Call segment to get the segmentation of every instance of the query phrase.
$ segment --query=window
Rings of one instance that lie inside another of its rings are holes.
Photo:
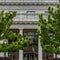
[[[35,11],[29,11],[25,12],[27,13],[26,17],[29,18],[35,18]]]
[[[46,18],[48,18],[48,11],[45,11],[44,16]]]
[[[29,31],[28,32],[24,32],[23,34],[24,36],[28,36],[30,39],[30,44],[35,44],[33,45],[37,44],[38,39],[38,35],[37,32]]]
[[[48,13],[47,9],[45,12],[46,13]]]
[[[36,12],[34,11],[27,11],[28,14],[34,14]]]

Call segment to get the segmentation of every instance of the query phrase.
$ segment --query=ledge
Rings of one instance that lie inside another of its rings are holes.
[[[12,23],[17,25],[20,24],[25,24],[23,25],[27,24],[31,25],[32,24],[38,24],[38,21],[25,21],[21,22],[23,21],[17,21],[19,22],[15,21]]]

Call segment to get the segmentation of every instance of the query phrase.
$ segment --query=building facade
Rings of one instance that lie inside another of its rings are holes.
[[[24,50],[18,50],[20,51],[13,53],[14,52],[10,53],[8,53],[7,51],[6,56],[12,57],[13,59],[14,60],[43,60],[44,57],[44,60],[46,60],[46,55],[44,56],[42,49],[40,45],[40,41],[38,37],[37,30],[39,28],[37,24],[39,19],[38,15],[39,13],[43,13],[45,18],[47,18],[48,10],[48,6],[52,6],[52,7],[56,8],[57,4],[58,4],[58,0],[0,0],[0,11],[4,10],[5,11],[11,11],[9,12],[13,11],[17,11],[17,14],[15,18],[14,19],[14,24],[9,28],[12,29],[14,32],[19,33],[23,36],[24,36],[28,35],[31,40],[29,45],[26,50],[22,51]],[[5,53],[0,53],[0,57],[1,55],[3,58],[4,54]]]

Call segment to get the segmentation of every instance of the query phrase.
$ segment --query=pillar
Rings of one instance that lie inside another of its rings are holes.
[[[42,48],[40,44],[40,39],[38,39],[38,60],[42,60]]]
[[[19,60],[23,60],[23,50],[19,50]],[[20,29],[19,33],[22,35],[23,35],[23,29]]]

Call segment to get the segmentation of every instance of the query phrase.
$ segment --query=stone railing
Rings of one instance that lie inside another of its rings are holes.
[[[0,2],[58,2],[60,0],[0,0]]]

